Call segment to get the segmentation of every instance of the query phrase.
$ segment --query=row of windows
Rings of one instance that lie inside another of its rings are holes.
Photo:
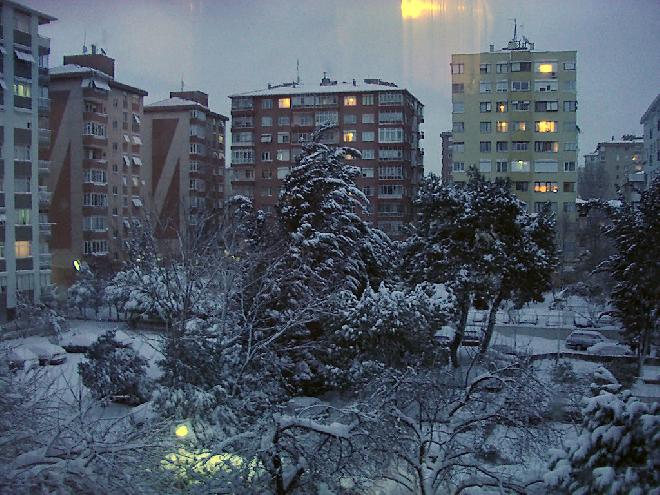
[[[509,161],[500,159],[495,161],[495,172],[501,173],[512,172],[531,172],[530,161],[524,160],[517,160]],[[555,173],[559,171],[559,162],[552,160],[536,160],[534,163],[534,172],[543,173]],[[479,163],[479,171],[482,173],[489,173],[493,172],[492,164],[492,160],[488,159],[481,159]],[[563,164],[563,172],[574,172],[576,169],[575,161],[565,161]],[[465,163],[461,161],[455,161],[452,166],[454,172],[466,172]]]
[[[281,109],[288,109],[292,107],[302,107],[325,106],[337,105],[341,99],[338,95],[308,95],[310,94],[290,97],[282,97],[275,99],[261,99],[261,109],[272,109],[275,105]],[[402,105],[404,97],[403,93],[380,92],[377,96],[378,105]],[[238,110],[253,109],[253,99],[249,97],[232,98],[232,109]],[[341,98],[344,106],[357,106],[359,99],[357,95],[346,95]],[[374,105],[376,101],[375,94],[364,94],[361,98],[361,105]]]
[[[32,256],[32,241],[15,241],[15,258],[26,258]],[[4,259],[6,257],[5,246],[5,242],[0,240],[0,259]],[[42,251],[43,254],[47,254],[48,245],[44,245]]]
[[[517,152],[521,152],[530,151],[530,141],[496,141],[495,152],[506,152],[510,151]],[[560,143],[556,141],[534,141],[534,152],[547,153],[558,153],[560,150]],[[492,145],[492,141],[479,141],[479,153],[489,153],[493,151]],[[452,151],[455,153],[465,153],[465,142],[454,142],[452,145]],[[573,142],[564,142],[563,151],[577,151],[577,143]]]
[[[531,91],[531,81],[517,81],[501,80],[495,82],[494,86],[492,81],[480,81],[479,88],[479,92],[483,94],[495,92],[501,93],[506,92],[527,92]],[[557,92],[559,89],[559,82],[556,80],[536,80],[533,87],[535,92]],[[572,92],[576,91],[576,80],[567,80],[562,82],[562,90]],[[463,94],[465,91],[465,83],[452,83],[452,94]]]
[[[516,100],[511,102],[505,101],[499,101],[495,102],[495,113],[505,113],[509,111],[529,111],[531,107],[531,102],[526,100]],[[555,100],[549,101],[534,101],[534,112],[555,112],[559,111],[559,101]],[[577,101],[573,100],[566,100],[562,102],[564,112],[577,112]],[[487,101],[479,102],[479,107],[480,113],[490,113],[493,109],[493,102]],[[453,102],[452,113],[459,114],[465,112],[465,102]]]
[[[494,67],[496,73],[523,72],[532,72],[532,61],[507,62],[503,61],[494,64],[488,63],[481,63],[478,71],[482,74],[492,73]],[[556,74],[560,66],[558,62],[535,62],[533,65],[535,73],[546,74]],[[465,63],[451,63],[451,74],[461,74],[465,73]],[[560,64],[564,71],[576,71],[576,61],[569,61]]]

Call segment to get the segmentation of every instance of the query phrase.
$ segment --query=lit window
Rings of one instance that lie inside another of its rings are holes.
[[[556,72],[557,67],[557,63],[537,63],[536,66],[536,72],[543,73],[551,73]]]
[[[344,99],[344,106],[356,106],[357,104],[357,97],[355,96],[345,96]]]
[[[557,182],[534,182],[534,192],[541,193],[558,193],[559,189]]]
[[[505,101],[501,101],[496,103],[496,112],[499,113],[503,113],[507,112],[508,108],[508,103]]]
[[[558,122],[556,121],[536,121],[535,124],[535,131],[541,133],[552,133],[557,132]]]
[[[516,131],[526,131],[526,122],[524,121],[518,121],[513,123],[513,130]]]
[[[290,98],[279,98],[278,101],[278,107],[281,108],[290,108],[291,104],[291,102]]]
[[[31,256],[31,241],[15,241],[15,252],[16,258],[26,258]]]
[[[345,130],[347,131],[343,131],[343,141],[346,142],[355,142],[357,139],[357,132],[354,130]]]
[[[509,128],[509,123],[506,121],[497,121],[496,124],[496,131],[501,133],[508,132]]]

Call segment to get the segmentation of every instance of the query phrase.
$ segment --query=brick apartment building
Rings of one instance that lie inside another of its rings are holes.
[[[354,163],[363,170],[358,183],[370,201],[369,221],[391,235],[396,235],[404,223],[411,219],[411,202],[423,172],[423,149],[419,146],[424,134],[418,129],[423,120],[423,105],[407,90],[379,79],[366,79],[362,81],[336,82],[324,75],[320,85],[284,84],[253,92],[232,95],[232,140],[231,181],[233,194],[241,194],[253,198],[256,207],[273,214],[282,183],[301,151],[301,143],[309,141],[313,131],[323,124],[334,123],[336,128],[325,131],[322,141],[330,144],[353,146],[361,151],[363,157]]]
[[[50,119],[53,135],[49,158],[53,164],[49,187],[54,192],[50,220],[53,224],[51,241],[53,281],[61,285],[68,285],[74,280],[74,260],[85,260],[98,271],[116,269],[124,255],[125,241],[129,238],[131,228],[139,223],[145,208],[146,186],[143,161],[143,101],[146,91],[115,80],[115,60],[92,47],[91,54],[64,56],[64,65],[51,70],[50,93],[52,104]]]
[[[0,320],[14,318],[18,298],[23,297],[38,300],[44,287],[49,286],[51,277],[48,239],[50,227],[48,216],[50,193],[47,188],[47,179],[50,168],[47,156],[50,139],[48,116],[49,109],[48,90],[48,63],[51,40],[39,35],[39,26],[53,22],[55,18],[11,1],[3,1],[0,5],[0,170],[2,174],[0,178]]]
[[[209,109],[208,95],[200,91],[171,92],[169,98],[145,106],[144,111],[145,158],[147,162],[146,176],[152,207],[152,212],[156,220],[156,235],[162,238],[173,238],[179,233],[184,233],[184,226],[197,223],[200,214],[210,213],[217,215],[223,210],[225,179],[225,129],[228,118]]]

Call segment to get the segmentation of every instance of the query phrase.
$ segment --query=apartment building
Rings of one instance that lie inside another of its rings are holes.
[[[43,288],[50,284],[51,272],[48,241],[50,226],[48,216],[50,193],[47,188],[47,178],[50,168],[47,156],[50,143],[48,85],[48,61],[50,50],[50,40],[39,35],[39,26],[55,21],[53,17],[11,1],[4,0],[0,4],[0,171],[0,276],[0,320],[14,319],[18,298],[39,299]]]
[[[322,125],[330,123],[338,126],[324,132],[322,142],[339,146],[344,145],[359,149],[363,157],[354,163],[362,170],[357,182],[370,201],[369,221],[394,237],[398,234],[404,223],[411,220],[411,203],[420,179],[423,175],[423,149],[419,146],[424,134],[418,129],[423,122],[423,105],[407,90],[379,79],[344,82],[333,81],[325,75],[319,85],[304,85],[297,83],[289,83],[254,92],[232,95],[232,140],[231,179],[233,194],[242,194],[253,198],[256,207],[273,214],[282,183],[301,152],[301,144],[309,141],[312,133]]]
[[[578,191],[582,199],[597,198],[608,200],[618,199],[622,195],[627,199],[635,199],[633,193],[637,186],[637,182],[644,181],[643,150],[643,142],[632,140],[628,141],[599,142],[593,153],[585,155],[585,167],[579,171]]]
[[[453,142],[453,135],[451,131],[446,131],[441,133],[440,137],[441,139],[441,175],[443,184],[448,184],[452,182],[453,155],[452,156]]]
[[[125,253],[126,241],[130,236],[131,229],[139,225],[144,213],[148,187],[145,181],[142,126],[143,114],[143,99],[148,92],[115,80],[115,60],[93,46],[90,53],[64,57],[63,65],[50,70],[51,123],[53,138],[49,158],[52,164],[50,187],[54,194],[50,218],[53,223],[51,244],[53,281],[62,286],[70,285],[75,276],[74,261],[85,261],[98,272],[111,271],[118,267]]]
[[[660,94],[658,94],[640,119],[640,123],[643,127],[644,154],[643,155],[649,183],[660,175]]]
[[[169,98],[144,106],[144,129],[147,182],[150,186],[148,192],[151,197],[152,213],[155,219],[157,236],[161,238],[175,238],[179,232],[183,234],[186,225],[196,224],[201,216],[211,214],[216,215],[223,211],[225,188],[225,129],[228,118],[209,109],[208,94],[198,91],[171,92]]]
[[[492,44],[489,52],[470,54],[453,54],[451,60],[453,113],[452,182],[459,184],[466,181],[468,168],[473,167],[490,179],[507,178],[512,182],[513,191],[527,204],[530,211],[541,211],[547,203],[557,215],[558,244],[566,261],[575,257],[575,202],[576,198],[578,133],[576,121],[577,102],[576,89],[576,51],[534,51],[533,43],[519,41],[515,37],[504,49],[496,50]]]

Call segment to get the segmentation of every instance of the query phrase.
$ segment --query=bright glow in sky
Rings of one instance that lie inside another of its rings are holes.
[[[83,42],[100,44],[116,62],[117,80],[148,90],[147,103],[162,99],[180,88],[182,77],[187,89],[198,89],[209,93],[211,109],[230,116],[229,94],[265,88],[268,83],[290,82],[296,78],[296,60],[300,59],[300,74],[304,84],[318,84],[324,71],[338,81],[378,77],[407,88],[425,105],[424,141],[426,170],[440,171],[441,132],[451,129],[451,77],[449,66],[452,53],[476,53],[488,50],[490,42],[500,49],[513,37],[512,17],[518,18],[518,36],[527,35],[539,51],[577,50],[577,89],[580,156],[593,150],[597,142],[631,133],[641,133],[639,119],[660,90],[660,9],[656,0],[622,2],[595,0],[526,0],[308,0],[18,0],[58,18],[56,22],[41,28],[43,35],[51,38],[50,66],[61,65],[63,55],[80,53]]]

